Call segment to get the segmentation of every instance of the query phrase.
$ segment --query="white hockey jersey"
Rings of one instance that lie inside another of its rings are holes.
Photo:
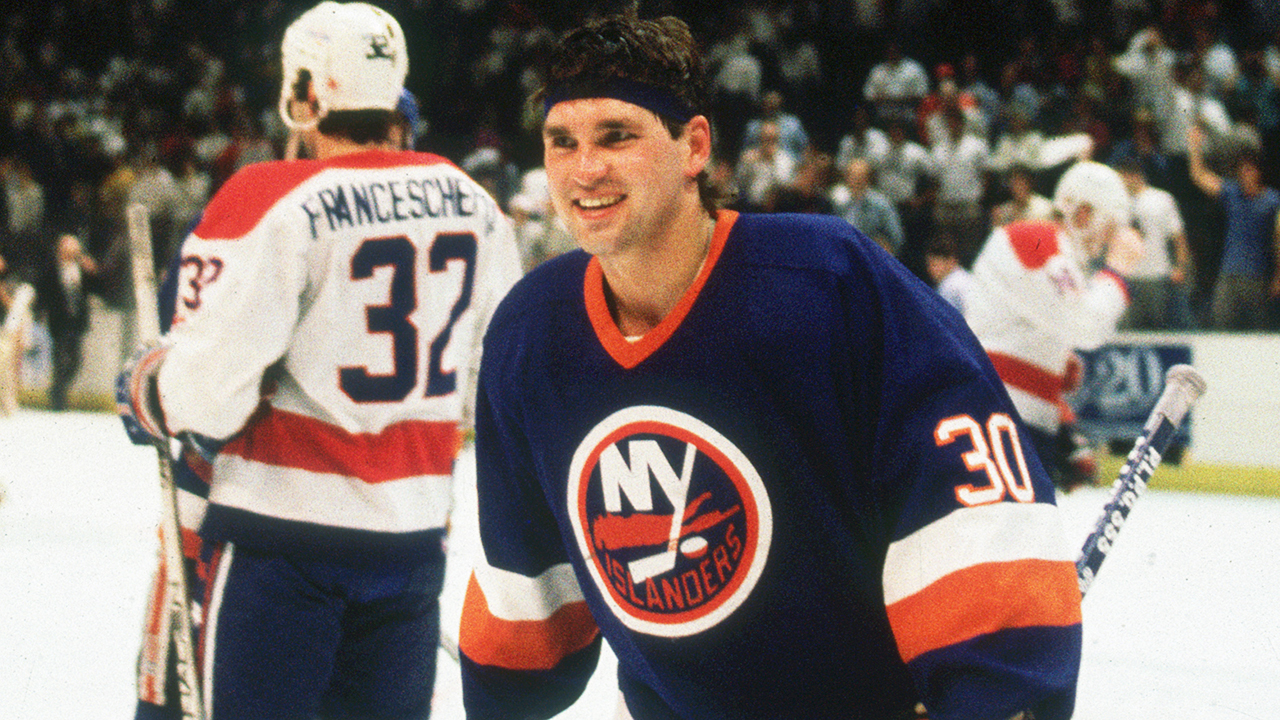
[[[989,356],[1026,424],[1053,434],[1058,429],[1067,367],[1073,349],[1093,349],[1110,338],[1128,302],[1128,290],[1121,276],[1108,268],[1088,271],[1074,244],[1051,222],[1030,221],[1011,223],[993,232],[973,265],[971,283],[965,305],[965,318]]]
[[[226,181],[183,246],[171,346],[157,378],[161,403],[171,433],[189,431],[227,441],[214,461],[208,511],[202,533],[212,539],[325,552],[348,550],[365,559],[414,553],[416,543],[447,522],[451,474],[485,325],[495,305],[521,272],[512,229],[493,199],[454,165],[435,155],[374,150],[323,161],[270,162],[248,167]]]

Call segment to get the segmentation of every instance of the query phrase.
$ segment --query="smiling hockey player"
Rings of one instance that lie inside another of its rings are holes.
[[[1003,720],[1032,711],[1042,720],[1062,720],[1071,714],[1080,655],[1080,593],[1050,484],[988,359],[957,312],[871,241],[838,218],[720,211],[706,177],[712,145],[703,68],[686,25],[671,17],[646,22],[625,15],[590,23],[566,35],[552,53],[545,91],[544,156],[553,202],[582,249],[535,267],[501,305],[486,336],[477,406],[477,485],[484,556],[468,584],[460,636],[466,709],[470,718],[548,718],[575,701],[593,670],[603,637],[617,655],[622,717],[653,719],[907,718],[920,702],[938,720]]]

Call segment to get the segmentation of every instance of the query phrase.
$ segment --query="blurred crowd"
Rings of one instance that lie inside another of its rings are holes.
[[[1123,169],[1136,198],[1150,189],[1168,194],[1172,203],[1147,202],[1135,215],[1155,259],[1135,281],[1131,328],[1280,331],[1275,249],[1280,178],[1280,4],[1269,0],[893,0],[700,2],[638,2],[641,14],[673,12],[689,22],[711,62],[717,179],[733,193],[735,208],[828,213],[845,217],[932,284],[972,261],[992,227],[1012,220],[1047,216],[1055,178],[1076,158],[1089,157]],[[124,208],[137,200],[152,208],[157,265],[163,265],[210,196],[228,176],[248,163],[283,157],[288,137],[277,116],[280,35],[286,25],[313,2],[205,0],[35,0],[6,11],[0,33],[0,287],[53,275],[118,307],[129,304]],[[589,13],[616,10],[633,3],[476,0],[393,0],[378,3],[400,18],[412,50],[408,87],[420,101],[416,147],[446,155],[487,185],[517,223],[529,266],[570,246],[547,201],[536,109],[526,99],[539,82],[541,50],[554,35]],[[1263,291],[1231,296],[1249,311],[1221,312],[1213,293],[1226,275],[1262,282]],[[1208,193],[1194,176],[1197,152],[1206,170],[1240,193]],[[37,308],[47,318],[53,301],[43,292]]]

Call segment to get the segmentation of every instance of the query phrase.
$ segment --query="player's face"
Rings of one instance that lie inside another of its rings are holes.
[[[636,105],[612,98],[592,98],[559,102],[552,107],[543,126],[544,158],[553,204],[580,246],[589,253],[604,256],[615,255],[642,246],[656,246],[669,241],[673,223],[691,200],[697,202],[696,176],[706,164],[709,152],[700,145],[705,119],[695,117],[678,139],[673,137],[657,115]]]

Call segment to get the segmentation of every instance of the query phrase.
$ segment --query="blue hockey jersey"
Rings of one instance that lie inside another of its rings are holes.
[[[721,211],[707,262],[675,310],[642,339],[622,338],[608,311],[599,262],[578,251],[535,268],[505,299],[486,334],[477,407],[477,483],[484,558],[470,577],[460,631],[465,700],[470,718],[548,717],[574,702],[593,671],[602,636],[618,657],[619,686],[634,718],[899,718],[920,700],[938,720],[1001,718],[1035,707],[1039,718],[1066,718],[1072,710],[1080,651],[1080,592],[1052,492],[999,378],[959,315],[873,243],[839,219],[816,216],[752,215]]]

